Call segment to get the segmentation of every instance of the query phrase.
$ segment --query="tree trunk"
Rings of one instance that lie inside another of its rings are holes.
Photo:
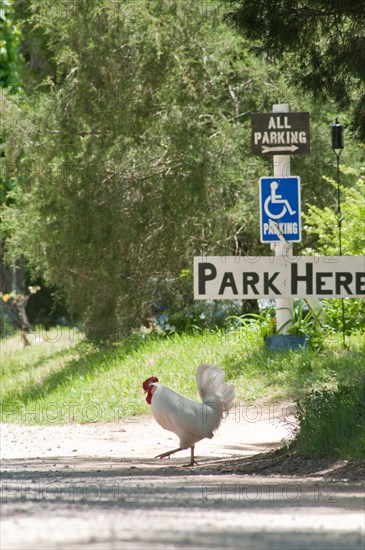
[[[4,258],[4,242],[0,240],[0,321],[3,323],[11,323],[22,331],[22,340],[24,344],[29,344],[24,333],[30,330],[31,326],[26,313],[26,306],[29,298],[25,284],[25,259],[21,258],[16,261],[15,266],[6,265]]]

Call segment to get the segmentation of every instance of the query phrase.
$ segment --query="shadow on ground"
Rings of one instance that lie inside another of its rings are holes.
[[[157,459],[141,457],[123,457],[119,458],[101,457],[54,457],[26,459],[12,459],[2,460],[1,480],[32,478],[36,480],[40,478],[57,476],[78,477],[90,477],[94,476],[100,479],[120,476],[137,478],[142,477],[196,476],[212,475],[216,476],[230,474],[245,476],[281,476],[297,478],[336,480],[359,482],[365,482],[365,460],[357,461],[352,461],[321,459],[307,459],[293,456],[284,448],[247,457],[215,459],[217,458],[200,456],[197,467],[183,467],[186,458]]]

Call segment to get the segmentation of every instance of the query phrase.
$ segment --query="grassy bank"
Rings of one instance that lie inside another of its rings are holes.
[[[319,391],[312,391],[299,401],[297,408],[297,416],[300,428],[294,441],[292,447],[296,454],[310,458],[359,459],[365,458],[365,375],[357,375],[349,382],[340,384],[336,389],[323,388]]]
[[[139,335],[109,348],[101,348],[84,341],[80,333],[64,327],[47,332],[39,330],[30,337],[32,346],[21,349],[19,336],[15,335],[1,342],[2,387],[1,393],[2,421],[41,424],[127,420],[133,415],[150,413],[141,389],[142,380],[152,375],[158,376],[161,382],[192,399],[198,399],[195,378],[196,367],[203,362],[210,362],[224,367],[228,379],[234,382],[238,401],[249,401],[262,398],[279,399],[296,398],[312,390],[317,391],[324,387],[334,389],[339,384],[351,381],[365,371],[364,360],[365,344],[360,335],[350,337],[350,350],[342,350],[339,338],[332,338],[325,342],[324,349],[320,352],[309,350],[303,352],[271,353],[265,350],[261,336],[253,325],[231,335],[221,332],[174,336],[166,338]]]

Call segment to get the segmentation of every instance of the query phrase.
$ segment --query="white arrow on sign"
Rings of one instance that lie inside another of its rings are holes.
[[[293,145],[289,146],[280,146],[274,147],[266,146],[262,146],[262,153],[264,154],[270,152],[284,152],[288,151],[293,152],[297,150],[298,148],[297,146]]]

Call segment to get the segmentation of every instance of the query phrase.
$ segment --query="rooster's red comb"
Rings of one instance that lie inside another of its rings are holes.
[[[148,392],[153,384],[158,382],[159,381],[157,377],[152,376],[144,381],[142,385],[145,392]]]

